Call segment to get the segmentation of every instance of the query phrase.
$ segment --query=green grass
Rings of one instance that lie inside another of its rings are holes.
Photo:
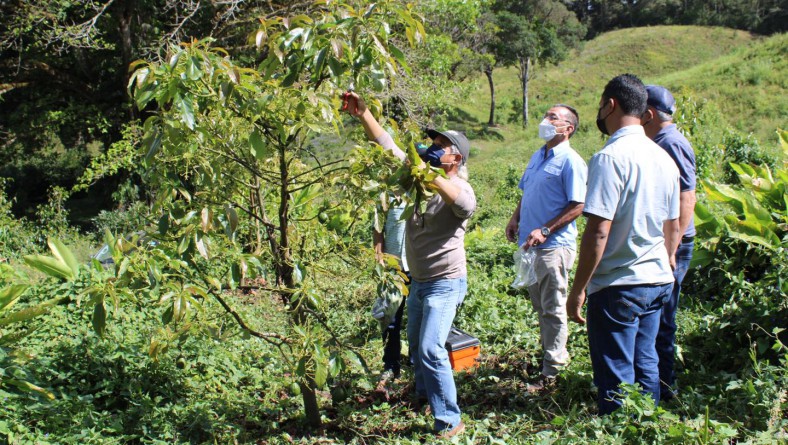
[[[775,127],[788,124],[788,97],[784,94],[788,83],[788,63],[784,55],[788,49],[788,35],[778,35],[765,39],[758,39],[744,32],[726,29],[689,26],[660,26],[612,31],[589,42],[557,66],[537,67],[536,76],[529,84],[530,123],[538,122],[541,115],[553,104],[561,102],[575,106],[579,111],[582,123],[572,143],[584,157],[588,157],[600,147],[601,140],[593,122],[601,93],[607,81],[616,75],[627,72],[638,75],[645,83],[662,84],[677,93],[683,92],[698,100],[709,100],[724,112],[724,121],[717,123],[720,130],[730,127],[746,133],[752,132],[764,144],[775,144]],[[473,144],[484,150],[504,145],[510,146],[539,145],[535,130],[522,132],[518,113],[516,122],[509,121],[519,111],[512,104],[519,104],[521,94],[516,68],[501,68],[494,72],[497,100],[496,115],[503,141],[476,140]],[[475,82],[475,89],[470,98],[459,107],[466,127],[486,124],[489,107],[489,93],[486,78],[480,76]],[[536,147],[528,146],[527,151],[532,152]]]
[[[597,130],[594,122],[601,93],[606,83],[616,75],[627,72],[638,75],[646,83],[661,84],[672,90],[677,100],[689,98],[715,111],[701,129],[704,145],[711,147],[721,143],[725,134],[732,129],[745,134],[752,133],[766,150],[775,155],[778,151],[775,129],[788,127],[788,57],[788,33],[761,39],[744,32],[729,29],[692,26],[658,26],[612,31],[589,42],[557,66],[537,67],[536,76],[529,84],[529,127],[522,128],[520,106],[521,88],[515,67],[495,70],[497,128],[486,129],[489,107],[489,91],[486,79],[482,74],[475,80],[472,94],[452,117],[455,125],[471,132],[472,156],[469,167],[473,184],[481,198],[482,210],[491,203],[499,204],[493,196],[503,184],[504,176],[521,174],[533,152],[544,143],[536,135],[536,125],[545,111],[554,103],[568,103],[579,110],[580,126],[570,143],[586,159],[602,147],[605,139]],[[498,225],[505,224],[505,209],[493,209]]]

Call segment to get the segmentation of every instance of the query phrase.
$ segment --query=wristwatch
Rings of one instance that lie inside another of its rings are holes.
[[[549,236],[551,233],[550,229],[547,227],[545,226],[541,228],[541,233],[545,238]]]

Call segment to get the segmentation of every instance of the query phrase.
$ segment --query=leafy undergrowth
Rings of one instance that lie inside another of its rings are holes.
[[[72,303],[57,308],[23,346],[27,367],[57,396],[52,402],[2,391],[0,433],[8,443],[106,443],[410,444],[431,443],[431,417],[411,399],[411,370],[406,366],[401,378],[377,388],[382,347],[377,322],[368,314],[373,288],[360,271],[351,282],[337,280],[324,290],[331,295],[326,319],[341,341],[364,356],[368,370],[358,365],[335,377],[318,394],[324,426],[313,431],[304,423],[300,399],[279,353],[270,345],[242,335],[223,322],[219,308],[207,305],[206,312],[222,332],[214,341],[196,333],[153,360],[147,355],[148,340],[157,327],[158,313],[146,307],[125,307],[115,314],[103,340],[90,331],[90,319]],[[469,238],[471,289],[456,324],[481,338],[482,358],[475,370],[456,374],[460,405],[468,431],[452,442],[461,444],[612,443],[776,443],[786,440],[786,354],[778,335],[751,328],[751,323],[764,323],[752,309],[768,293],[740,291],[728,301],[718,297],[703,301],[697,294],[687,298],[687,310],[681,311],[679,338],[683,361],[679,371],[680,397],[657,408],[637,391],[630,392],[620,413],[598,418],[584,328],[572,324],[569,348],[574,359],[552,392],[530,395],[525,390],[526,382],[539,374],[539,342],[537,322],[526,295],[510,289],[511,247],[500,242],[500,233],[480,231]],[[281,330],[286,319],[281,301],[257,291],[228,295],[228,301],[259,330]],[[704,268],[691,279],[689,291],[727,279],[722,275],[707,276]],[[768,276],[778,280],[781,269]],[[741,345],[740,336],[753,340]],[[747,312],[732,308],[733,301]]]
[[[456,374],[460,404],[468,430],[451,442],[463,444],[785,443],[788,439],[787,397],[788,377],[786,342],[788,256],[784,248],[769,252],[735,243],[723,245],[712,263],[689,273],[679,318],[679,397],[658,407],[630,387],[621,410],[608,417],[596,417],[595,393],[584,328],[571,324],[569,348],[573,360],[552,392],[529,395],[524,384],[539,373],[540,350],[538,324],[526,294],[510,289],[513,245],[504,241],[503,226],[520,198],[515,186],[527,161],[518,130],[480,132],[474,142],[486,149],[471,158],[471,180],[481,199],[466,239],[469,265],[469,293],[455,324],[481,339],[482,358],[475,370]],[[197,331],[152,359],[147,350],[160,325],[161,309],[142,304],[126,305],[110,314],[104,338],[98,338],[91,329],[91,317],[75,301],[56,307],[11,355],[0,357],[4,374],[26,369],[31,379],[54,394],[54,401],[0,387],[0,440],[9,443],[66,444],[161,443],[350,444],[431,444],[431,418],[410,399],[411,371],[406,367],[401,378],[378,390],[382,348],[378,324],[369,314],[375,290],[370,271],[326,259],[313,267],[317,291],[323,295],[322,318],[345,348],[358,352],[363,360],[330,378],[318,395],[324,426],[313,430],[305,422],[299,388],[278,350],[267,343],[240,333],[219,307],[206,303],[203,317],[215,327],[212,337]],[[281,300],[261,291],[225,295],[229,303],[259,331],[286,332],[289,320]],[[74,287],[47,282],[36,289],[33,300],[67,295]],[[587,147],[600,145],[585,132],[579,134]],[[585,96],[590,111],[601,86]]]

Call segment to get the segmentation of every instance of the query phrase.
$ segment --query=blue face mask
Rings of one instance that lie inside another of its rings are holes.
[[[445,149],[435,144],[433,144],[422,154],[420,156],[424,161],[429,163],[431,166],[438,167],[442,164],[440,159],[445,153]]]

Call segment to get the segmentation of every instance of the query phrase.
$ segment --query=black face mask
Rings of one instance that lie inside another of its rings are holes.
[[[598,111],[596,121],[597,128],[605,135],[609,135],[609,133],[606,127],[605,120],[608,117],[612,114],[612,109],[604,118],[600,118],[599,113],[600,115],[600,113],[604,107],[604,105],[598,109]]]
[[[429,147],[426,150],[420,157],[426,162],[435,167],[441,166],[441,158],[445,153],[445,149],[444,149],[436,144],[434,144]]]

